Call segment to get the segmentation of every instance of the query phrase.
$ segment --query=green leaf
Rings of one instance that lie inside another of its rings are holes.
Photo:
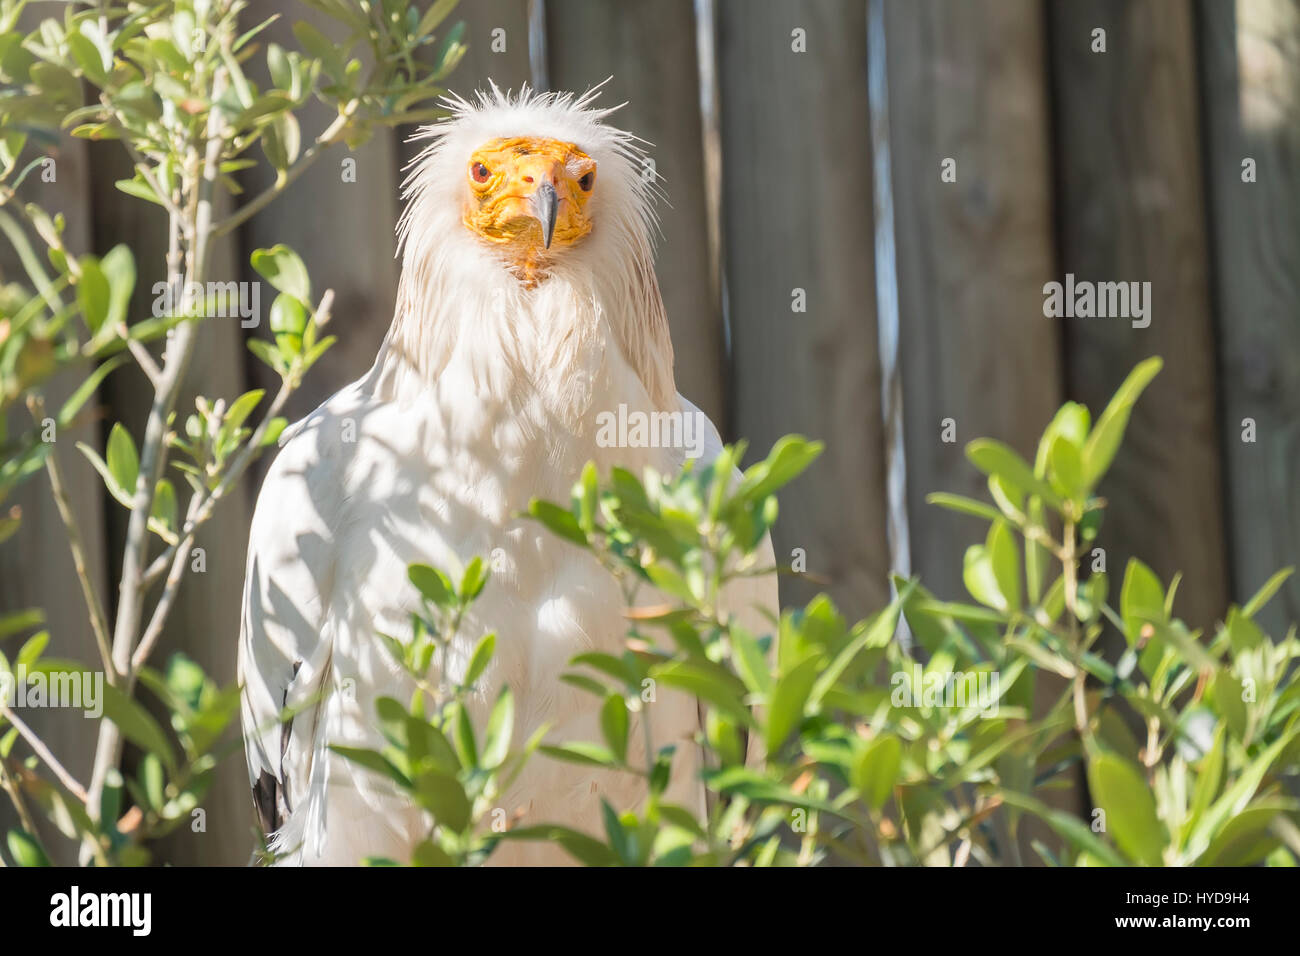
[[[1027,795],[1004,789],[998,791],[1004,803],[1032,813],[1041,819],[1080,853],[1086,853],[1108,866],[1125,867],[1129,864],[1115,849],[1095,835],[1086,824],[1070,813],[1052,808]]]
[[[1212,672],[1217,666],[1217,660],[1206,651],[1193,634],[1188,631],[1182,621],[1176,620],[1169,624],[1159,623],[1154,624],[1155,632],[1160,641],[1176,650],[1184,662],[1195,670]]]
[[[991,555],[985,545],[972,545],[965,552],[963,563],[963,581],[970,594],[978,601],[988,607],[1004,612],[1009,609],[1009,603],[1006,596],[1001,591]]]
[[[16,664],[23,667],[29,668],[37,662],[49,643],[50,635],[48,631],[40,631],[27,640],[20,649],[16,658]]]
[[[1020,566],[1019,551],[1013,534],[1006,522],[997,520],[991,527],[986,539],[986,549],[998,590],[1004,597],[1007,605],[1006,610],[1017,610],[1021,605]]]
[[[558,825],[539,825],[531,827],[517,828],[504,833],[504,838],[515,840],[538,840],[558,845],[581,863],[588,866],[606,866],[617,865],[618,859],[610,848],[588,834]]]
[[[109,306],[106,319],[110,329],[125,323],[132,293],[136,283],[136,272],[134,258],[129,247],[124,244],[119,244],[111,249],[100,262],[101,270],[109,285]]]
[[[484,746],[480,762],[482,766],[488,769],[494,769],[502,764],[508,755],[514,727],[514,699],[509,687],[503,687],[489,717]]]
[[[653,584],[666,594],[680,599],[689,605],[696,599],[686,579],[675,570],[668,561],[657,561],[643,569]]]
[[[412,789],[411,781],[386,758],[382,754],[369,749],[330,744],[329,749],[334,752],[357,764],[394,781],[405,789]]]
[[[555,759],[571,763],[603,767],[614,767],[617,763],[613,753],[604,746],[581,741],[576,741],[565,744],[541,746],[538,750]]]
[[[163,200],[145,183],[138,179],[124,179],[114,182],[117,189],[128,195],[151,202],[161,206],[165,206]]]
[[[944,508],[990,521],[999,521],[1002,516],[998,510],[983,502],[960,495],[945,493],[931,493],[926,496],[926,502]]]
[[[1294,807],[1287,800],[1256,800],[1225,823],[1204,853],[1196,862],[1198,866],[1232,867],[1249,866],[1262,862],[1279,842],[1270,832],[1270,826],[1276,818]]]
[[[275,334],[277,342],[281,342],[281,336],[297,337],[299,343],[307,326],[307,311],[303,303],[296,297],[287,293],[282,293],[277,295],[272,304],[269,315],[270,330]],[[293,352],[299,351],[296,347]]]
[[[462,683],[466,686],[473,686],[483,674],[491,660],[495,650],[496,637],[495,633],[489,633],[478,642],[471,657]]]
[[[275,115],[270,124],[264,131],[263,139],[273,131],[277,145],[275,154],[277,158],[283,156],[284,164],[275,166],[276,170],[286,170],[296,162],[300,154],[301,140],[300,126],[296,117],[292,112],[286,110]],[[268,159],[273,154],[267,150]]]
[[[1139,770],[1125,759],[1110,753],[1102,753],[1089,760],[1088,779],[1091,794],[1106,814],[1107,827],[1119,848],[1130,857],[1150,866],[1161,866],[1167,835],[1158,814],[1152,790]]]
[[[728,633],[732,650],[732,662],[736,672],[750,692],[757,695],[765,695],[770,692],[773,682],[767,659],[755,637],[741,625],[733,624]]]
[[[550,531],[560,537],[586,548],[588,544],[587,536],[573,514],[552,503],[534,498],[528,505],[528,514],[540,522]]]
[[[1084,485],[1082,460],[1079,447],[1066,437],[1058,435],[1052,443],[1048,456],[1049,478],[1052,487],[1064,498],[1082,498],[1089,489]]]
[[[848,642],[836,655],[833,661],[818,677],[809,696],[809,707],[818,707],[823,699],[834,687],[837,682],[864,650],[887,647],[897,630],[899,617],[918,584],[913,579],[902,585],[896,598],[881,613],[854,627]]]
[[[472,812],[471,805],[463,786],[455,776],[436,770],[427,770],[418,774],[414,783],[414,791],[417,801],[432,813],[438,823],[456,832],[464,831],[470,824]]]
[[[434,60],[436,66],[434,75],[435,79],[441,79],[450,73],[463,56],[467,48],[461,41],[466,29],[464,21],[458,21],[447,34],[440,46]]]
[[[50,861],[35,838],[25,830],[17,829],[8,831],[7,844],[11,855],[17,865],[21,867],[48,867],[52,865]]]
[[[92,335],[98,333],[108,316],[111,292],[109,283],[96,257],[87,255],[78,260],[81,274],[77,281],[77,300],[88,328]]]
[[[1086,406],[1072,401],[1063,404],[1044,431],[1039,443],[1035,463],[1035,474],[1040,477],[1047,475],[1048,459],[1052,445],[1058,437],[1065,439],[1080,451],[1086,442],[1091,423],[1090,413]]]
[[[94,449],[79,441],[76,446],[92,465],[104,481],[107,489],[114,498],[125,507],[129,508],[133,506],[132,492],[121,487],[111,473],[108,466]]]
[[[1164,591],[1159,579],[1149,567],[1136,558],[1131,558],[1127,566],[1121,591],[1120,611],[1129,645],[1134,645],[1140,635],[1142,624],[1148,621],[1164,621]]]
[[[1226,722],[1234,738],[1244,744],[1248,744],[1249,718],[1248,711],[1244,698],[1243,684],[1233,673],[1221,669],[1214,676],[1211,691],[1216,709]]]
[[[1250,801],[1274,762],[1296,737],[1300,730],[1293,729],[1275,741],[1249,764],[1239,775],[1235,783],[1225,791],[1223,795],[1211,805],[1192,832],[1187,842],[1188,854],[1194,858],[1200,855],[1225,823],[1243,809]]]
[[[609,843],[622,863],[631,867],[639,862],[639,855],[635,832],[628,829],[608,802],[603,797],[601,801],[602,817]]]
[[[243,394],[232,403],[224,418],[222,429],[230,434],[241,427],[253,410],[259,403],[265,394],[263,389],[255,389]]]
[[[462,575],[460,587],[460,597],[467,603],[477,598],[481,593],[489,577],[489,571],[487,566],[480,556],[476,556],[468,562]]]
[[[738,496],[753,501],[771,494],[787,484],[800,474],[820,455],[824,448],[823,443],[806,439],[797,435],[787,435],[778,440],[765,460],[746,470],[737,492]]]
[[[602,734],[611,751],[620,762],[626,761],[628,743],[629,721],[626,703],[620,694],[610,694],[606,699],[600,713],[600,721]]]
[[[162,764],[155,754],[147,754],[142,760],[139,773],[144,792],[148,798],[150,806],[155,809],[161,809],[165,802],[165,778]]]
[[[429,840],[425,840],[418,844],[413,851],[412,860],[412,865],[420,867],[451,867],[456,865],[455,861],[444,851]]]
[[[1097,421],[1083,448],[1082,461],[1084,486],[1089,490],[1095,487],[1109,468],[1120,446],[1134,404],[1143,391],[1161,369],[1164,362],[1158,357],[1151,357],[1136,366],[1119,388]]]
[[[1060,507],[1061,500],[1047,483],[1037,478],[1027,463],[1012,449],[1003,443],[990,439],[978,439],[968,444],[966,451],[968,459],[981,471],[990,476],[995,476],[1021,494],[1037,494],[1051,505]]]
[[[453,730],[453,742],[456,753],[463,766],[467,768],[477,767],[479,762],[479,756],[476,739],[468,710],[463,704],[455,707],[455,720]]]
[[[816,654],[803,659],[786,673],[778,677],[768,709],[765,741],[768,754],[775,754],[800,724],[804,715],[804,708],[814,685],[825,664],[824,658]]]
[[[127,355],[118,355],[104,362],[91,372],[60,408],[57,419],[58,425],[65,426],[71,422],[73,418],[102,382],[110,373],[127,361]]]
[[[288,57],[282,47],[275,43],[269,43],[267,47],[267,57],[268,71],[275,86],[282,90],[289,91],[292,86],[292,71]]]
[[[589,533],[595,529],[599,495],[598,482],[598,474],[594,462],[588,461],[584,467],[579,479],[571,493],[578,512],[578,524],[584,532]]]
[[[408,566],[408,578],[423,597],[431,603],[442,608],[451,608],[456,606],[458,602],[452,585],[449,579],[443,572],[428,565],[416,563]]]
[[[173,486],[168,479],[160,479],[156,489],[150,517],[164,529],[169,530],[175,530],[178,512],[177,497]]]
[[[112,429],[107,443],[106,462],[109,472],[119,487],[128,492],[133,494],[137,482],[139,467],[138,457],[132,438],[121,423],[115,423]]]
[[[416,38],[421,39],[431,33],[446,17],[455,7],[459,0],[435,0],[420,20],[414,34]]]
[[[253,268],[271,283],[274,288],[296,298],[305,306],[310,307],[310,282],[306,268],[297,254],[283,244],[278,244],[268,249],[259,249],[253,252],[250,258]]]
[[[1275,573],[1243,607],[1241,612],[1248,617],[1252,617],[1260,611],[1290,577],[1295,568],[1287,567]]]
[[[902,747],[900,740],[893,734],[886,732],[868,741],[855,761],[853,767],[852,783],[858,790],[866,804],[877,812],[888,799],[898,778],[901,767]]]
[[[660,682],[685,691],[708,702],[747,726],[753,726],[754,719],[741,700],[744,690],[743,684],[726,670],[718,667],[680,661],[674,661],[656,669],[655,678]]]
[[[284,140],[284,127],[278,122],[273,121],[263,127],[260,139],[262,150],[266,158],[277,174],[276,181],[277,186],[283,186],[286,182],[286,172],[291,163],[289,156],[287,145]],[[280,114],[275,120],[281,119],[284,114]]]
[[[29,608],[0,614],[0,640],[25,630],[43,625],[46,619],[44,610],[38,608]]]
[[[1233,608],[1229,612],[1226,627],[1229,637],[1229,642],[1234,654],[1239,655],[1251,651],[1264,645],[1268,639],[1245,611]]]
[[[314,58],[320,60],[327,75],[337,83],[342,81],[345,68],[343,55],[339,47],[315,27],[305,21],[297,21],[293,26],[294,35],[305,50]]]

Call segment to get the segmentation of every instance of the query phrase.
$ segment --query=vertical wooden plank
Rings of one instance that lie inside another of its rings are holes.
[[[656,269],[671,328],[678,390],[724,428],[725,346],[721,307],[710,273],[707,206],[700,112],[700,89],[694,14],[692,0],[636,0],[615,5],[596,0],[549,0],[546,6],[549,77],[553,88],[581,92],[612,77],[601,93],[602,105],[627,104],[612,120],[649,142],[647,153],[669,199],[658,207],[662,235],[657,250]]]
[[[52,497],[48,479],[43,472],[33,476],[5,500],[4,508],[20,506],[23,520],[18,534],[0,546],[0,613],[34,606],[44,609],[51,638],[48,655],[84,661],[94,668],[100,659],[79,590],[63,524]],[[102,449],[95,418],[98,399],[84,408],[80,426],[56,434],[56,452],[73,511],[78,519],[90,573],[101,601],[111,606],[113,596],[107,586],[103,527],[104,495],[99,479],[76,448],[78,441]],[[89,171],[85,141],[61,135],[44,150],[54,162],[52,183],[43,180],[40,171],[29,177],[20,191],[23,202],[34,202],[52,214],[62,212],[68,221],[64,235],[66,247],[77,256],[90,251],[91,212]],[[40,708],[23,715],[75,777],[83,782],[89,777],[97,725],[76,709]],[[53,414],[90,371],[88,367],[73,366],[45,386],[49,414]],[[17,282],[32,288],[8,241],[0,242],[0,282]],[[14,432],[32,426],[27,408],[19,401],[8,412],[8,426]],[[58,864],[75,864],[75,849],[59,838],[49,844]],[[6,799],[0,807],[0,825],[13,825],[12,809]],[[39,18],[30,10],[24,18],[24,29],[34,29]],[[41,240],[32,235],[33,247],[44,264]]]
[[[927,505],[925,494],[941,490],[987,498],[986,482],[964,457],[965,443],[983,435],[1004,441],[1032,460],[1038,437],[1062,397],[1058,326],[1042,316],[1042,285],[1054,275],[1042,13],[1035,1],[962,3],[886,1],[885,14],[891,129],[908,510],[914,570],[933,591],[950,599],[966,596],[961,574],[963,549],[982,534],[980,523]],[[944,161],[955,160],[955,183],[940,179]]]
[[[1295,489],[1300,463],[1300,254],[1294,211],[1300,206],[1300,74],[1295,65],[1295,51],[1300,48],[1300,8],[1289,0],[1253,0],[1247,4],[1206,0],[1200,4],[1202,69],[1207,129],[1207,188],[1211,203],[1212,247],[1223,416],[1223,442],[1234,599],[1244,602],[1277,569],[1300,562],[1300,514]],[[1300,584],[1294,578],[1260,616],[1260,624],[1279,638],[1300,615]],[[1243,441],[1246,418],[1255,422],[1255,442]],[[1253,162],[1253,181],[1243,181],[1245,160]]]
[[[865,5],[823,0],[798,3],[722,1],[718,8],[719,75],[723,148],[723,214],[728,306],[732,331],[734,436],[749,438],[754,454],[763,454],[779,436],[792,431],[828,442],[824,456],[783,495],[775,543],[778,563],[789,563],[794,548],[804,548],[812,581],[795,576],[782,582],[784,601],[802,601],[824,586],[848,615],[861,616],[880,607],[887,595],[888,560],[873,257],[872,174],[867,84]]]
[[[1069,393],[1097,413],[1132,367],[1148,355],[1163,355],[1166,367],[1135,409],[1121,453],[1100,491],[1110,502],[1098,543],[1107,550],[1107,565],[1117,583],[1130,554],[1142,557],[1166,582],[1178,570],[1185,572],[1176,610],[1195,627],[1208,627],[1224,612],[1227,593],[1214,362],[1201,168],[1195,45],[1190,4],[1182,0],[1108,0],[1089,4],[1055,2],[1050,9],[1057,141],[1059,233],[1063,271],[1081,280],[1151,282],[1150,326],[1137,329],[1125,318],[1066,319]],[[1105,29],[1106,53],[1092,53],[1094,29]]]
[[[906,484],[913,573],[946,600],[966,598],[961,569],[965,547],[983,538],[985,524],[927,505],[925,495],[943,490],[987,500],[987,482],[964,457],[965,444],[982,435],[1004,441],[1032,461],[1039,436],[1062,399],[1059,326],[1042,316],[1042,289],[1054,274],[1048,115],[1043,15],[1037,0],[986,0],[956,5],[936,0],[885,0],[885,35],[889,99]],[[1041,821],[1023,819],[1017,841],[1024,862],[1039,862],[1031,841],[1057,842]],[[1077,814],[1084,804],[1077,778],[1072,787],[1043,795],[1050,804]],[[1060,692],[1061,679],[1045,672],[1038,674],[1036,708],[1040,713]],[[941,176],[949,162],[955,180]]]

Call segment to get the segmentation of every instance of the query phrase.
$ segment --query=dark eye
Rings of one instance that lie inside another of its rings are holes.
[[[594,171],[589,171],[578,180],[578,184],[584,192],[588,192],[593,188],[595,173]]]
[[[482,162],[476,162],[471,167],[471,175],[474,181],[479,183],[483,183],[487,182],[491,175],[489,170]]]

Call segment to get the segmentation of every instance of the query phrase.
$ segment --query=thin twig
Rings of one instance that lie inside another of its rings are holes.
[[[124,341],[128,349],[155,389],[161,380],[162,373],[152,356],[142,343],[131,337],[130,332],[125,323],[119,323],[115,330]]]
[[[131,132],[118,122],[119,129],[122,134],[120,141],[128,152],[133,160],[135,170],[139,172],[146,183],[157,196],[169,215],[185,223],[183,215],[169,194],[162,189],[161,185],[153,175],[149,167],[147,159],[136,149],[130,141]],[[105,95],[101,94],[101,102],[111,113],[112,108]],[[187,238],[191,237],[187,230]]]
[[[33,819],[22,795],[20,786],[12,773],[2,760],[0,760],[0,784],[9,796],[21,823],[26,832],[36,838],[38,832]]]
[[[50,769],[59,779],[68,790],[84,803],[88,800],[87,791],[64,767],[34,732],[7,706],[0,704],[0,715],[7,719],[29,745],[33,751]]]
[[[61,520],[64,524],[76,576],[80,585],[89,616],[92,629],[109,682],[114,684],[116,674],[112,662],[112,655],[109,638],[107,618],[89,571],[86,555],[79,529],[54,451],[45,457],[45,466],[50,479],[51,491]],[[38,396],[31,396],[28,400],[29,411],[38,423],[44,418],[44,403]]]
[[[233,460],[217,487],[201,500],[192,499],[192,514],[188,514],[181,537],[176,546],[163,553],[172,555],[169,571],[164,589],[131,661],[131,675],[135,675],[147,660],[162,631],[175,599],[189,550],[195,539],[199,528],[209,519],[216,505],[239,480],[259,450],[269,425],[278,415],[293,391],[287,380],[282,386],[259,425]]]
[[[287,172],[283,180],[268,188],[229,216],[217,223],[212,232],[214,238],[222,237],[239,226],[264,208],[301,176],[319,157],[326,148],[334,143],[355,114],[361,100],[353,99],[317,138],[312,145]]]

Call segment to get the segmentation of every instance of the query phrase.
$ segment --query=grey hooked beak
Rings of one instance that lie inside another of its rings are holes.
[[[543,231],[545,248],[549,249],[552,240],[557,218],[558,202],[557,192],[551,183],[543,183],[532,194],[529,198],[532,214],[541,225]]]

